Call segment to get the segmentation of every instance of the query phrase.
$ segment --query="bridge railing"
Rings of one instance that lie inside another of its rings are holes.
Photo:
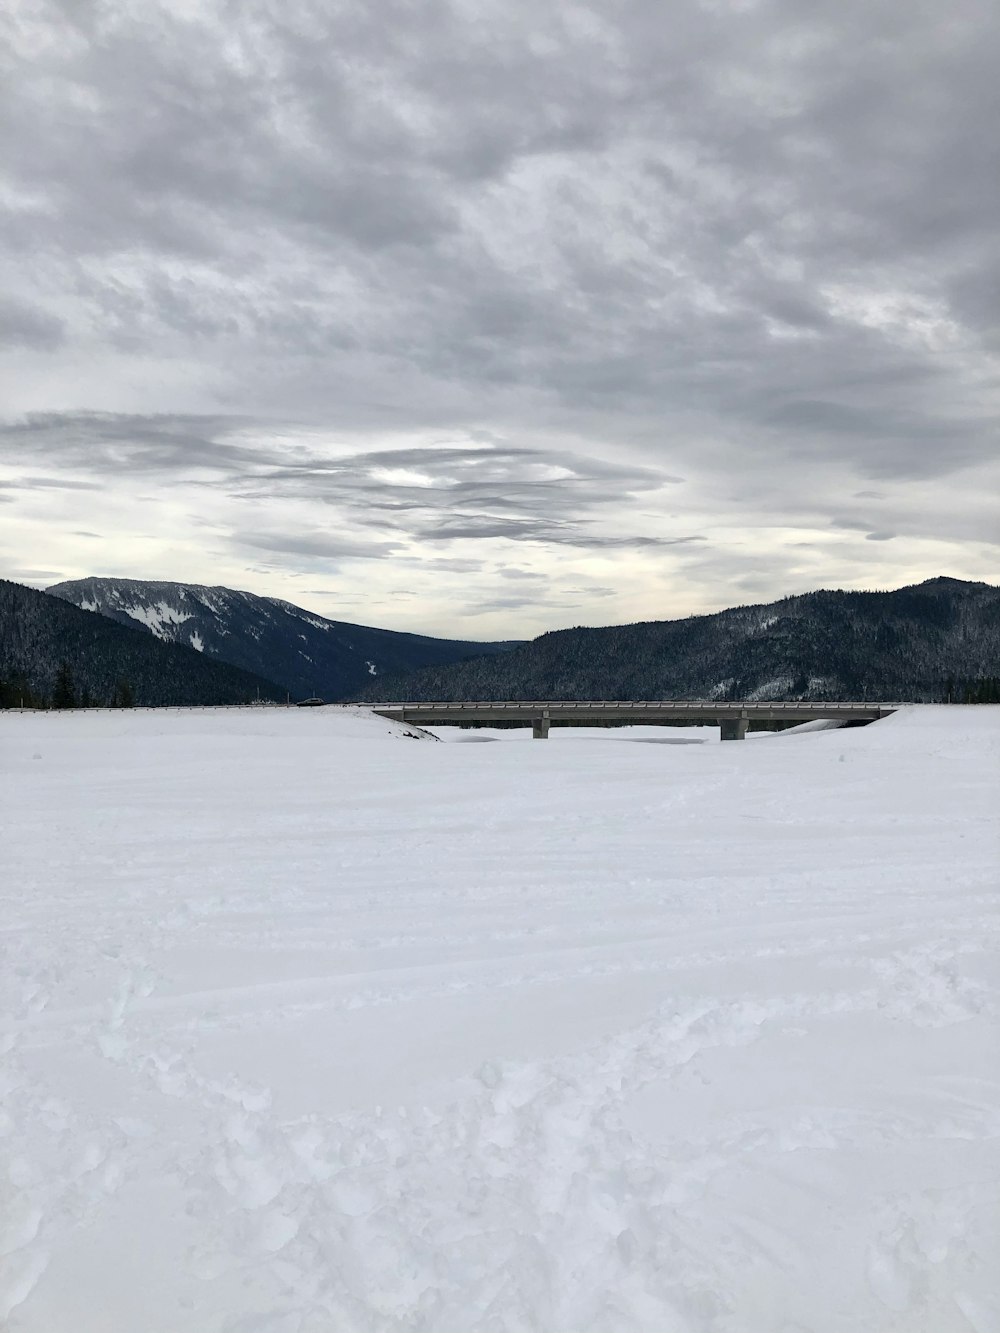
[[[751,721],[801,721],[829,719],[864,722],[874,721],[894,711],[900,705],[862,701],[806,701],[628,700],[485,700],[477,701],[400,701],[366,705],[381,716],[415,724],[509,721],[531,723],[535,737],[546,738],[551,722],[613,720],[623,724],[704,721],[721,726],[723,739],[743,739]]]

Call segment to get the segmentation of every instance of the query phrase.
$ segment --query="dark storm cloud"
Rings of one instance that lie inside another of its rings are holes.
[[[376,6],[205,1],[181,6],[15,0],[0,70],[0,242],[14,259],[0,309],[0,342],[39,366],[32,408],[79,402],[119,411],[36,413],[2,429],[0,453],[20,471],[48,466],[91,481],[132,473],[258,502],[271,496],[343,507],[360,526],[417,541],[506,538],[593,549],[665,546],[685,533],[615,530],[613,504],[679,479],[709,475],[726,495],[757,491],[774,527],[814,522],[811,469],[833,460],[854,488],[873,477],[886,485],[872,532],[896,531],[895,484],[951,482],[997,457],[1000,171],[1000,25],[993,0],[850,0],[596,4],[384,2]],[[266,418],[361,435],[452,430],[489,448],[293,451],[268,437]],[[59,375],[65,357],[100,362],[102,375]],[[548,436],[582,441],[580,454],[537,444]],[[176,412],[161,413],[164,383],[175,386]]]

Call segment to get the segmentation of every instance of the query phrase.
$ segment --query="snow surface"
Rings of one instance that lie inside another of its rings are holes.
[[[0,1034],[0,1325],[11,1333],[344,1333],[350,1331],[620,1333],[995,1333],[1000,1327],[1000,1096],[996,782],[1000,772],[1000,708],[913,708],[868,728],[756,737],[752,744],[637,745],[626,731],[553,730],[546,742],[499,730],[494,744],[414,742],[406,729],[351,709],[0,714],[0,883],[5,1027]]]
[[[309,624],[315,628],[325,631],[329,631],[333,629],[335,625],[328,621],[304,612],[288,603],[280,603],[284,608],[289,610],[299,619]]]
[[[157,603],[123,605],[122,609],[132,618],[147,626],[156,637],[163,639],[170,637],[165,633],[165,627],[179,625],[192,618],[191,613],[180,611],[163,600]]]
[[[620,741],[667,744],[697,744],[720,741],[720,729],[716,726],[678,726],[633,725],[610,728],[573,726],[569,727],[552,726],[550,736],[564,742],[592,741],[596,739],[612,739]],[[424,728],[439,739],[450,743],[480,743],[488,741],[524,742],[533,740],[531,726],[513,728],[466,727],[451,725]],[[752,733],[754,739],[764,733]]]

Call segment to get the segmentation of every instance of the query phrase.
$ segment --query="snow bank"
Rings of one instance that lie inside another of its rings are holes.
[[[752,733],[756,735],[766,734],[775,735],[795,735],[808,734],[816,732],[842,729],[849,724],[840,719],[814,719],[773,733]]]
[[[589,727],[581,726],[563,727],[555,725],[550,729],[549,738],[564,741],[609,741],[652,742],[666,744],[692,744],[720,740],[719,726],[686,726],[633,725],[614,727]],[[441,740],[454,743],[478,743],[486,741],[527,741],[532,739],[531,725],[505,728],[448,726],[444,725],[426,728]]]
[[[780,744],[652,745],[558,729],[543,743],[412,745],[394,724],[340,709],[0,715],[3,1058],[0,1122],[0,1323],[12,1333],[282,1333],[648,1330],[652,1333],[995,1333],[1000,1323],[994,1259],[1000,1253],[996,779],[1000,770],[1000,708],[912,708],[874,726]]]

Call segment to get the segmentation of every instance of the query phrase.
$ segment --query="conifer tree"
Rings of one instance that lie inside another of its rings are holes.
[[[52,698],[52,708],[57,709],[70,709],[76,706],[76,692],[72,672],[67,662],[63,659],[58,666]]]
[[[117,682],[112,702],[112,707],[123,708],[133,708],[135,704],[134,692],[130,683],[127,679],[122,678]]]

